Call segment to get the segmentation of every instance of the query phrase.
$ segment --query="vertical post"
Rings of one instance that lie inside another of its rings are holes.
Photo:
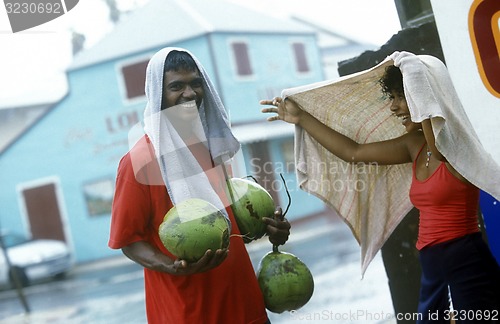
[[[11,276],[16,290],[19,298],[24,308],[26,313],[30,313],[30,308],[24,294],[23,290],[22,285],[19,278],[17,273],[12,266],[7,250],[6,246],[4,244],[3,238],[3,234],[1,231],[1,225],[0,228],[0,247],[4,254],[7,266],[8,272]]]

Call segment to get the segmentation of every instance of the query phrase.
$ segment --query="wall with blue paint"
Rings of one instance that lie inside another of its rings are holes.
[[[284,156],[284,145],[291,144],[293,145],[293,139],[287,138],[279,138],[270,143],[271,160],[273,163],[276,179],[273,187],[280,194],[281,207],[285,210],[289,199],[287,196],[286,190],[287,188],[290,195],[291,204],[288,212],[286,216],[291,221],[300,219],[306,216],[322,212],[326,209],[325,204],[319,199],[311,195],[300,189],[298,184],[293,161]],[[285,185],[279,175],[282,174],[287,187],[285,189]]]
[[[258,104],[260,100],[271,98],[280,94],[282,89],[298,86],[323,80],[323,69],[321,65],[320,55],[314,35],[263,35],[243,34],[239,35],[229,34],[217,34],[212,36],[212,46],[216,57],[222,98],[226,106],[230,110],[232,123],[263,121],[265,117],[260,111],[262,107]],[[237,41],[247,43],[249,51],[249,57],[253,72],[251,76],[242,77],[237,75],[236,66],[231,47],[231,43]],[[292,42],[299,42],[304,43],[310,71],[302,74],[296,72],[294,54],[292,48]]]
[[[266,163],[262,164],[253,161],[251,153],[248,145],[243,145],[241,155],[237,157],[238,162],[235,174],[239,177],[253,176],[257,177],[260,172],[267,174],[272,174],[273,179],[272,182],[262,183],[262,179],[255,179],[260,184],[272,190],[278,194],[278,198],[275,202],[276,205],[281,207],[284,212],[290,201],[290,207],[286,216],[288,220],[293,221],[325,211],[326,205],[319,199],[307,193],[299,188],[294,167],[294,163],[289,156],[285,156],[286,145],[293,145],[293,138],[281,137],[269,142],[268,148],[270,156],[270,161]],[[287,194],[287,190],[290,195],[290,200]]]

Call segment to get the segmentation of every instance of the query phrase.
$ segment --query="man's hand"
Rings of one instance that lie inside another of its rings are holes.
[[[266,217],[262,218],[263,221],[267,226],[266,230],[269,237],[269,241],[274,245],[282,245],[286,243],[290,234],[290,229],[291,227],[288,221],[282,215],[282,209],[278,208],[274,214],[274,218],[270,218]]]
[[[171,271],[168,272],[175,275],[190,275],[205,272],[210,270],[220,265],[224,261],[228,254],[229,250],[227,249],[219,249],[214,252],[211,250],[207,250],[203,257],[196,262],[192,263],[189,263],[185,260],[177,259],[171,266]]]
[[[190,275],[208,271],[218,266],[224,261],[228,254],[228,249],[219,249],[214,252],[211,250],[207,250],[203,257],[199,260],[197,262],[189,263],[185,260],[178,259],[173,260],[148,242],[142,241],[138,241],[122,248],[123,253],[130,259],[146,268],[157,271],[165,272],[174,275]]]

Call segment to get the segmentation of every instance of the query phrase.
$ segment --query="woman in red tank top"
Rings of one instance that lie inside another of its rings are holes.
[[[300,126],[328,150],[345,161],[352,162],[376,163],[383,165],[413,163],[413,178],[410,194],[411,201],[420,212],[419,236],[417,247],[419,249],[422,272],[418,323],[423,323],[440,321],[449,323],[451,319],[475,322],[499,317],[500,301],[500,270],[488,247],[482,239],[477,222],[479,190],[452,167],[436,147],[433,129],[430,119],[426,119],[419,123],[412,122],[403,87],[403,79],[400,69],[392,65],[387,68],[383,77],[380,81],[383,91],[392,101],[390,109],[406,129],[406,134],[386,141],[360,144],[326,126],[290,99],[275,98],[271,100],[263,100],[260,104],[275,106],[261,110],[265,113],[277,113],[269,121],[281,120]],[[476,314],[476,315],[463,318],[463,314]],[[450,295],[453,305],[453,312],[450,308]]]

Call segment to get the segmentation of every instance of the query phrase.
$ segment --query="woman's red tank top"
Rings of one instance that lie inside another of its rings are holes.
[[[456,178],[448,169],[444,161],[442,162],[432,175],[422,182],[416,178],[416,159],[413,164],[413,177],[410,192],[410,199],[412,203],[420,212],[419,229],[418,240],[416,245],[419,250],[425,247],[444,242],[469,234],[479,232],[478,219],[479,189],[471,184],[465,183]],[[419,153],[420,156],[423,146]]]

